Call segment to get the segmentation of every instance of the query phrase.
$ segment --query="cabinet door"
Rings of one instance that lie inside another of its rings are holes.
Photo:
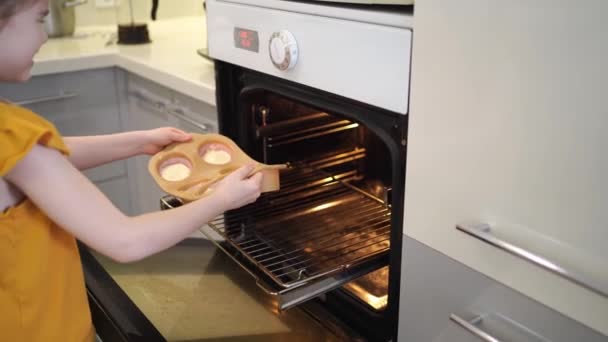
[[[128,85],[130,118],[129,125],[131,130],[141,130],[169,126],[176,127],[188,132],[199,133],[208,133],[216,131],[217,123],[215,109],[209,105],[193,100],[159,85],[130,74]],[[137,213],[145,213],[159,210],[159,200],[165,194],[149,174],[148,167],[149,156],[139,156],[130,162],[129,169],[133,171],[136,190]]]
[[[410,111],[406,184],[405,229],[406,234],[523,293],[608,335],[608,248],[608,209],[608,152],[606,82],[608,78],[608,22],[604,15],[608,10],[607,1],[588,1],[583,4],[563,0],[519,1],[452,1],[428,0],[416,5],[416,24],[413,51],[412,98]],[[456,224],[470,222],[501,242],[507,242],[516,248],[512,252],[534,253],[518,258],[456,229]],[[543,268],[536,265],[539,255],[548,261]],[[557,264],[567,271],[566,278],[552,272],[562,272]]]
[[[148,166],[149,156],[138,156],[128,161],[133,165],[134,175],[132,179],[136,185],[136,214],[140,214],[159,210],[159,200],[165,194],[159,187],[153,179],[148,171]],[[131,129],[136,130],[145,130],[169,126],[173,126],[173,122],[167,113],[153,108],[143,103],[138,99],[134,97],[129,97],[129,110]]]
[[[48,75],[36,76],[26,83],[0,85],[0,95],[29,108],[53,123],[63,136],[72,136],[95,135],[115,133],[122,131],[116,86],[116,78],[115,69],[110,68]],[[126,213],[130,213],[129,194],[128,190],[118,191],[107,191],[107,186],[101,187],[100,184],[127,177],[126,162],[118,161],[84,171],[85,175],[98,186],[114,204]]]

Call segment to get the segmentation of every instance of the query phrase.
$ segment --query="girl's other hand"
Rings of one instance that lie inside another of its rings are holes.
[[[162,150],[166,146],[174,142],[183,142],[188,141],[193,137],[189,134],[176,128],[170,127],[164,127],[145,131],[142,131],[143,140],[140,149],[140,153],[151,155],[155,154]]]
[[[254,169],[255,165],[250,164],[242,167],[233,172],[217,183],[217,185],[213,186],[213,192],[212,196],[220,201],[224,210],[228,210],[238,208],[255,201],[260,196],[261,188],[262,174],[258,172],[250,177],[248,176]]]

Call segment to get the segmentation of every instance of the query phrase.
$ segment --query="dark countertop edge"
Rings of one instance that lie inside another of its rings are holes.
[[[147,342],[166,342],[166,340],[155,327],[138,308],[89,251],[87,246],[79,242],[79,249],[92,317],[97,333],[104,341]]]

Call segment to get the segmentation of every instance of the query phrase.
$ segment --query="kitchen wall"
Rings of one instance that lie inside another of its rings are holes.
[[[115,25],[119,21],[129,20],[129,1],[125,0],[121,0],[119,7],[103,8],[97,8],[94,0],[90,0],[85,4],[76,7],[76,26],[106,25]],[[203,0],[161,0],[157,11],[158,19],[170,18],[184,16],[203,15]],[[149,21],[152,1],[150,0],[133,0],[132,3],[135,20],[141,22]]]

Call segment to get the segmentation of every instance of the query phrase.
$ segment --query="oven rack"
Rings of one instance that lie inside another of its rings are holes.
[[[224,238],[224,242],[216,244],[241,264],[253,265],[254,270],[247,270],[254,275],[261,270],[263,278],[271,280],[271,285],[257,277],[259,285],[271,293],[284,295],[279,304],[282,310],[342,284],[386,264],[385,257],[390,245],[391,210],[383,201],[350,184],[364,177],[355,170],[330,175],[307,164],[298,164],[281,173],[281,188],[279,192],[264,194],[254,203],[240,209],[227,212],[209,223],[210,227]],[[346,153],[343,158],[353,158],[352,154]]]
[[[269,113],[266,107],[260,109],[262,117],[263,125],[259,126],[256,131],[256,136],[264,139],[266,148],[272,149],[281,146],[295,143],[311,139],[318,138],[358,128],[359,124],[349,120],[336,118],[324,112],[320,112],[270,123],[266,123]]]

